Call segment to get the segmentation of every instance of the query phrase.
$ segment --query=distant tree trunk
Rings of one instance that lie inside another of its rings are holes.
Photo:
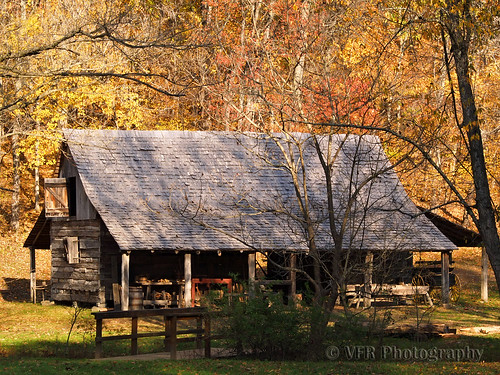
[[[34,207],[36,211],[40,211],[40,183],[39,168],[40,167],[36,166],[34,171],[35,177],[34,175],[35,191],[35,207]]]
[[[485,161],[483,144],[475,99],[471,84],[471,79],[469,71],[469,50],[473,24],[470,12],[470,2],[450,1],[448,5],[448,11],[445,25],[451,41],[451,52],[454,59],[462,109],[462,122],[461,126],[466,132],[470,150],[469,150],[476,195],[476,206],[478,213],[478,219],[476,224],[481,235],[493,270],[495,274],[497,285],[500,291],[500,240],[496,225],[495,214],[492,203]]]
[[[36,159],[34,171],[34,189],[35,209],[37,212],[40,211],[40,182],[39,167],[40,163],[39,146],[39,142],[37,138],[35,145]],[[37,133],[40,129],[40,125],[38,121],[36,124],[36,127]]]
[[[13,166],[12,164],[13,172],[13,188],[11,208],[12,209],[11,216],[11,227],[16,233],[19,229],[19,214],[20,192],[20,169],[19,146],[19,137],[17,133],[17,127],[14,127],[14,133],[12,136],[12,152]]]
[[[11,216],[11,229],[16,232],[19,230],[20,202],[20,190],[21,186],[20,175],[20,165],[19,144],[20,118],[14,118],[14,125],[12,129],[12,158],[13,162],[12,166],[13,170],[13,186],[12,201],[11,205],[12,209]],[[20,6],[21,18],[24,22],[27,18],[26,7],[27,3],[26,0],[20,0]],[[25,83],[23,78],[17,80],[16,85],[16,92],[21,93]]]

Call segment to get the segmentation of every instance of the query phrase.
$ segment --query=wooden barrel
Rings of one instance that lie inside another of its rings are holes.
[[[144,295],[142,287],[129,287],[129,310],[138,310],[143,309],[143,303]]]

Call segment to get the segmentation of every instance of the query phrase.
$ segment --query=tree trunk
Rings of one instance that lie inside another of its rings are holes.
[[[21,127],[20,124],[21,119],[18,117],[13,120],[15,121],[12,132],[13,132],[12,139],[12,153],[13,185],[13,189],[11,207],[11,227],[13,231],[18,232],[19,228],[19,217],[20,213],[19,211],[21,182],[20,179],[20,167],[19,144],[19,131]],[[20,1],[21,18],[24,22],[27,18],[26,11],[26,0],[22,0]],[[24,79],[21,78],[16,81],[16,92],[21,93],[23,88],[25,85]]]
[[[17,232],[19,229],[19,213],[20,191],[20,161],[19,154],[18,135],[15,133],[17,129],[14,129],[14,134],[12,137],[12,147],[13,169],[13,188],[11,208],[12,209],[11,216],[11,227],[13,231]]]
[[[476,206],[478,213],[478,218],[476,224],[480,233],[492,267],[495,275],[498,289],[500,290],[500,240],[496,225],[495,214],[492,203],[484,155],[484,151],[474,94],[471,85],[471,79],[469,71],[469,50],[472,22],[469,11],[470,4],[466,1],[460,15],[458,11],[460,3],[455,5],[455,1],[450,1],[448,10],[447,29],[451,42],[451,51],[454,59],[462,109],[462,127],[466,132],[469,144],[472,171],[476,195]]]
[[[39,142],[38,137],[35,144],[35,146],[36,162],[34,170],[34,181],[35,209],[38,213],[40,210],[40,176],[39,169],[40,161]],[[40,130],[40,125],[38,121],[37,120],[36,126],[37,134]]]

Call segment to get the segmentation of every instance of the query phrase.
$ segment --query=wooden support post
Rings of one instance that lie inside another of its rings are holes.
[[[169,352],[170,350],[170,329],[171,331],[170,324],[171,322],[169,317],[165,316],[163,317],[164,321],[165,329],[165,333],[164,342],[165,352]]]
[[[366,256],[365,263],[365,268],[366,266],[364,277],[364,294],[363,307],[367,308],[371,307],[372,293],[371,289],[373,277],[373,252],[368,252]]]
[[[121,286],[118,284],[113,282],[112,287],[113,298],[114,308],[116,310],[121,310]]]
[[[205,350],[205,357],[207,358],[211,358],[211,336],[210,338],[211,332],[211,326],[210,317],[207,313],[204,318],[204,330]]]
[[[443,251],[441,254],[441,279],[442,301],[443,307],[448,308],[450,303],[450,296],[449,298],[450,293],[449,288],[450,290],[449,275],[450,255],[450,251]]]
[[[255,294],[255,287],[256,265],[256,253],[252,252],[248,252],[248,268],[249,296],[254,298]]]
[[[296,261],[296,255],[297,254],[293,253],[290,256],[290,269],[291,267],[290,276],[290,282],[291,280],[290,289],[290,294],[289,296],[291,301],[295,302],[296,298],[296,272],[295,270],[297,266]]]
[[[170,319],[170,326],[169,339],[170,359],[176,360],[175,359],[177,358],[176,353],[177,355],[177,349],[176,344],[177,344],[176,340],[177,330],[177,316],[172,316]]]
[[[95,339],[96,347],[95,358],[97,359],[102,358],[103,353],[102,346],[102,319],[100,319],[96,318],[96,335]]]
[[[191,297],[192,293],[192,269],[191,254],[186,253],[184,256],[184,276],[185,282],[184,297],[184,301],[185,307],[189,307],[194,306],[194,301]]]
[[[30,293],[31,301],[36,304],[36,253],[35,248],[31,247],[29,248],[30,252]]]
[[[138,317],[132,317],[131,337],[131,355],[137,355],[138,353],[138,335],[137,337],[138,331]]]
[[[124,252],[122,253],[121,274],[121,308],[125,311],[129,309],[129,280],[130,274],[129,276],[130,268],[130,253]]]
[[[482,301],[487,302],[488,302],[488,270],[489,262],[485,247],[482,247],[482,256],[481,261],[482,259],[481,282],[481,297]]]

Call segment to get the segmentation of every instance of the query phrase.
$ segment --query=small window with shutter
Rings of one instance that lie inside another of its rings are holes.
[[[72,264],[80,262],[80,258],[79,243],[78,237],[66,237],[64,240],[64,244],[68,263]]]
[[[45,211],[46,217],[67,217],[76,215],[76,177],[70,178],[47,178],[44,180],[45,194]]]

